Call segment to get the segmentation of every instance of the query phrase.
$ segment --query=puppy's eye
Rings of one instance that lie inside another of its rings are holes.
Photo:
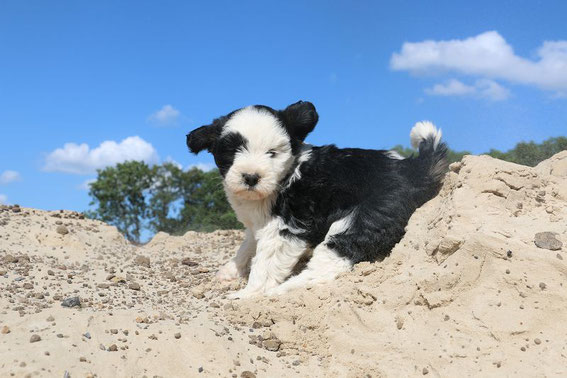
[[[277,154],[277,152],[273,150],[271,150],[266,153],[272,158],[274,158]]]

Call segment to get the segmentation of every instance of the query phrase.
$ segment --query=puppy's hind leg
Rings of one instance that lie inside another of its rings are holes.
[[[291,290],[334,280],[340,273],[351,270],[352,264],[350,260],[337,254],[337,252],[329,248],[325,243],[320,243],[313,251],[313,255],[306,268],[297,275],[290,278],[282,284],[267,292],[268,295],[277,295],[286,293]]]
[[[247,276],[250,268],[250,262],[256,251],[256,241],[251,230],[247,229],[246,232],[244,241],[240,247],[235,257],[220,268],[216,275],[216,278],[221,281],[231,281],[241,277]]]

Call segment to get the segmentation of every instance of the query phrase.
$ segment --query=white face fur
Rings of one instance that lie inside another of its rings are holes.
[[[289,171],[293,163],[294,157],[292,153],[290,139],[277,117],[265,110],[252,107],[247,107],[236,112],[226,123],[222,131],[221,138],[230,133],[238,133],[246,140],[245,144],[238,149],[234,156],[234,161],[224,177],[224,184],[226,192],[244,200],[261,200],[277,192],[279,183]],[[257,181],[254,185],[249,185]]]

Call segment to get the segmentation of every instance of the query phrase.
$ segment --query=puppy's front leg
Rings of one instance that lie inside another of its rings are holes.
[[[248,273],[250,265],[250,261],[256,252],[256,241],[252,231],[246,228],[245,238],[236,255],[236,256],[219,269],[216,275],[217,279],[221,281],[231,281],[241,277],[245,277]]]
[[[252,260],[251,270],[247,286],[243,289],[229,296],[229,298],[244,298],[260,294],[272,289],[284,281],[289,275],[301,256],[305,253],[306,247],[306,243],[299,239],[294,237],[284,236],[280,234],[282,223],[280,219],[274,219],[263,228],[257,232],[257,249],[255,257]]]

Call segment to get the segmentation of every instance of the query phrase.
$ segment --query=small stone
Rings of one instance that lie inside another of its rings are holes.
[[[80,362],[86,362],[87,361],[86,357],[80,357]]]
[[[242,378],[256,378],[256,376],[253,372],[249,371],[243,371],[240,376]]]
[[[91,339],[91,336],[89,332],[85,332],[87,333],[83,334],[84,337],[88,339]]]
[[[561,250],[563,243],[556,238],[557,233],[549,232],[542,232],[536,234],[534,240],[535,245],[539,248],[551,250]]]
[[[189,258],[184,258],[183,260],[182,258],[181,264],[184,265],[191,267],[197,266],[198,264],[197,262],[193,261]]]
[[[507,253],[507,257],[510,258],[513,256],[513,252],[510,250],[508,250]]]
[[[30,343],[33,343],[41,341],[41,337],[39,335],[35,334],[33,335],[32,335],[30,339]]]
[[[116,344],[112,344],[108,349],[108,351],[113,352],[117,351],[118,349],[117,345]]]
[[[11,332],[8,326],[3,326],[1,330],[0,331],[1,334],[7,334]]]
[[[199,373],[202,373],[204,371],[203,367],[199,367],[198,370]]]
[[[404,323],[404,319],[400,316],[399,315],[395,317],[396,325],[396,326],[398,330],[401,330],[403,327]]]
[[[71,297],[62,301],[61,305],[64,307],[70,307],[68,308],[75,307],[81,307],[81,302],[79,297]]]
[[[116,329],[111,329],[110,332],[112,334],[118,334],[118,330]]]
[[[141,288],[140,284],[134,282],[134,283],[129,284],[129,289],[137,291],[139,291]]]
[[[263,347],[268,350],[271,351],[278,351],[281,345],[281,341],[280,341],[276,339],[271,339],[263,342]]]
[[[145,267],[150,268],[150,259],[147,257],[139,255],[139,256],[136,257],[134,262],[138,265],[141,266]]]
[[[126,283],[126,279],[124,277],[118,276],[113,276],[111,279],[112,282],[117,283]]]
[[[58,225],[56,229],[56,232],[62,235],[65,235],[69,233],[69,231],[66,226],[62,225]]]
[[[539,284],[539,288],[542,290],[545,290],[546,288],[546,284],[544,282],[540,282]]]
[[[23,284],[23,288],[29,290],[33,289],[33,284],[32,284],[28,282],[27,282]]]
[[[175,339],[180,339],[181,338],[181,334],[179,333],[175,333],[174,335]]]
[[[46,320],[46,321],[51,322],[55,321],[55,319],[51,314]]]
[[[541,340],[539,338],[535,338],[534,341],[534,342],[536,345],[540,345],[541,344]]]
[[[194,298],[200,299],[204,298],[204,291],[203,289],[199,287],[196,287],[192,289],[191,292]]]
[[[427,368],[425,366],[422,371],[423,376],[424,375],[427,375],[429,372]]]

